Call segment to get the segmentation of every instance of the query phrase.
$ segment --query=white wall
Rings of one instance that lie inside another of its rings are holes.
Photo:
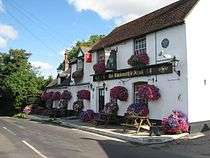
[[[159,54],[159,52],[163,50],[161,46],[161,42],[164,38],[168,38],[170,42],[169,48],[164,49],[164,53],[169,54],[173,56],[175,55],[181,61],[177,69],[181,71],[181,77],[178,77],[175,73],[166,75],[159,75],[157,78],[157,82],[152,83],[153,77],[156,81],[156,76],[144,77],[139,77],[127,79],[118,80],[104,81],[108,87],[108,91],[106,91],[105,98],[106,102],[109,102],[110,98],[110,89],[118,85],[123,86],[127,88],[129,93],[129,97],[127,102],[118,101],[119,109],[119,115],[124,115],[128,106],[133,102],[133,83],[141,81],[156,85],[160,90],[162,96],[160,100],[156,102],[149,103],[150,117],[152,119],[156,119],[161,120],[162,118],[171,114],[172,110],[180,110],[187,114],[188,114],[187,99],[187,72],[186,41],[185,25],[178,26],[163,30],[156,33],[149,34],[146,38],[147,40],[147,52],[150,58],[150,64],[156,64],[155,56]],[[113,48],[106,48],[106,51],[113,49],[118,48],[117,63],[118,69],[131,68],[127,63],[127,61],[134,52],[134,46],[133,39],[125,42],[112,47]],[[94,91],[95,99],[94,103],[90,105],[97,111],[98,107],[97,90]],[[103,86],[103,82],[98,82],[100,83],[95,82],[94,85],[96,89]],[[164,58],[158,57],[159,60]],[[155,41],[157,42],[155,46]]]
[[[187,40],[188,62],[188,71],[189,85],[188,83],[189,89],[189,121],[194,122],[210,120],[210,102],[209,98],[210,92],[210,60],[209,46],[210,24],[209,16],[210,14],[210,0],[200,0],[198,4],[187,18],[186,20]],[[207,85],[204,85],[204,80],[206,80]]]
[[[73,103],[78,100],[77,96],[77,92],[81,90],[89,90],[91,92],[89,89],[89,85],[82,85],[80,86],[72,86],[71,85],[70,90],[72,94],[72,97],[69,103],[68,109],[71,110],[73,110]],[[90,101],[85,100],[83,101],[84,105],[84,110],[90,109]]]

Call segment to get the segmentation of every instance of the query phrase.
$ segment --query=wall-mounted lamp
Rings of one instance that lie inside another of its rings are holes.
[[[163,61],[168,61],[169,60],[173,65],[173,71],[180,77],[181,76],[181,72],[177,70],[176,71],[176,67],[177,67],[180,60],[177,59],[176,56],[173,56],[169,54],[164,54],[164,51],[161,51],[158,55],[163,57],[165,60]]]
[[[108,88],[106,86],[106,84],[107,83],[103,82],[103,87],[107,92]]]
[[[95,90],[92,83],[90,85],[91,90],[94,91]]]

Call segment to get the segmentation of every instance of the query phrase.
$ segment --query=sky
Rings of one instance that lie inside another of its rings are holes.
[[[41,75],[47,76],[51,75],[55,77],[57,73],[56,69],[63,59],[64,50],[73,46],[76,41],[81,40],[86,40],[90,35],[97,34],[101,34],[105,35],[112,31],[116,27],[146,14],[176,1],[178,0],[113,0],[39,0],[0,0],[0,52],[6,52],[12,48],[24,49],[32,54],[30,61],[34,67],[39,67]]]

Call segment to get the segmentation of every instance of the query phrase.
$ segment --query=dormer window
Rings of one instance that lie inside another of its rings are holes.
[[[105,51],[103,50],[99,51],[97,53],[97,62],[100,63],[105,63]]]
[[[146,53],[146,37],[142,37],[144,38],[135,39],[134,44],[134,48],[135,54],[144,53]]]

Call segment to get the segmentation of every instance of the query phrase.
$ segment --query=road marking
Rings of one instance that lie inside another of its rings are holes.
[[[44,155],[39,151],[31,145],[25,141],[23,139],[22,142],[36,153],[41,157],[44,158],[48,158]]]
[[[16,135],[14,132],[5,127],[2,128],[4,129],[10,133],[14,135]]]

